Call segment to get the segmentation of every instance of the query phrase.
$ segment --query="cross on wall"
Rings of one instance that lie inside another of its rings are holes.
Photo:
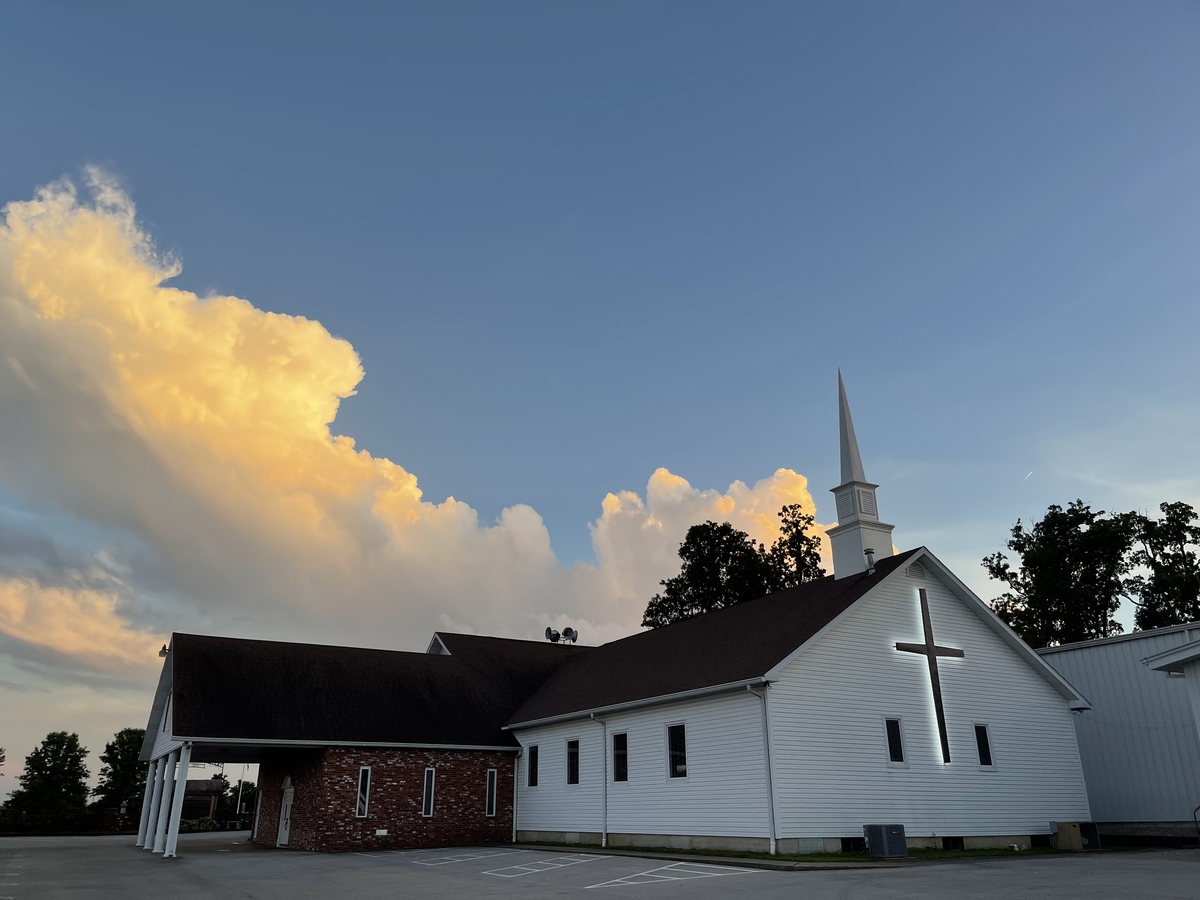
[[[895,644],[897,650],[923,655],[927,658],[936,716],[944,764],[951,761],[937,659],[939,657],[964,658],[966,653],[961,649],[938,646],[935,641],[930,617],[928,597],[925,588],[920,588],[919,593],[923,627],[924,643],[899,642]]]

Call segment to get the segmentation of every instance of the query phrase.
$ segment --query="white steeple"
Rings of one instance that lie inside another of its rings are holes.
[[[873,561],[893,555],[891,535],[894,526],[879,522],[875,492],[878,486],[866,480],[840,369],[838,373],[841,474],[842,484],[833,489],[837,509],[838,525],[828,530],[833,552],[834,576],[838,579],[863,572],[873,567]]]

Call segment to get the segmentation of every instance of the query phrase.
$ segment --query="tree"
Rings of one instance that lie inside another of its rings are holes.
[[[234,784],[230,785],[228,791],[219,801],[219,808],[229,816],[234,817],[239,816],[242,808],[251,812],[254,808],[257,791],[256,783],[240,780]],[[239,808],[239,790],[240,792],[240,809]]]
[[[81,745],[77,733],[51,732],[43,741],[41,745],[26,757],[24,772],[19,779],[21,786],[14,791],[5,804],[5,808],[30,813],[41,814],[57,813],[84,807],[88,794],[86,782],[89,772],[84,761],[88,751]]]
[[[802,512],[798,505],[788,505],[781,510],[782,534],[769,550],[729,523],[706,522],[690,527],[679,549],[682,566],[679,576],[660,582],[664,590],[652,598],[645,611],[642,624],[648,627],[658,627],[749,600],[823,576],[824,572],[819,563],[819,538],[808,533],[813,524],[812,517]]]
[[[1132,555],[1133,564],[1146,570],[1129,581],[1138,608],[1135,617],[1135,625],[1140,630],[1187,623],[1200,619],[1200,564],[1196,549],[1200,542],[1200,524],[1192,507],[1184,502],[1164,503],[1160,504],[1162,518],[1155,520],[1138,516],[1137,545]]]
[[[1117,635],[1123,628],[1113,619],[1123,597],[1131,591],[1127,576],[1132,566],[1131,548],[1139,527],[1138,515],[1131,513],[1108,515],[1102,510],[1094,511],[1079,499],[1064,507],[1051,505],[1042,519],[1027,530],[1020,520],[1014,525],[1006,547],[1020,556],[1020,570],[1011,569],[1006,554],[999,552],[984,558],[983,565],[991,578],[1002,582],[1011,589],[992,603],[995,612],[1035,648]]]
[[[99,804],[105,807],[119,807],[123,801],[128,804],[127,809],[140,809],[149,764],[141,762],[139,758],[146,730],[139,728],[124,728],[116,733],[113,740],[107,743],[100,759],[104,764],[99,774],[99,784],[93,792]]]
[[[767,553],[775,583],[772,590],[780,590],[793,587],[822,577],[826,574],[820,563],[820,538],[810,532],[814,525],[814,517],[803,512],[800,504],[788,504],[778,512],[781,519],[781,535]]]

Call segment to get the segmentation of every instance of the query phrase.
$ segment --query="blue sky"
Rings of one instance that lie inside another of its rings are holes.
[[[83,188],[90,165],[125,192],[142,232],[183,267],[167,284],[200,295],[237,295],[259,310],[309,318],[354,347],[366,376],[339,408],[332,430],[416,477],[426,501],[467,503],[485,528],[514,506],[536,510],[561,569],[579,562],[616,572],[622,558],[602,559],[594,537],[606,494],[645,493],[660,466],[703,493],[768,478],[782,466],[807,476],[820,522],[834,520],[826,489],[837,483],[836,368],[843,368],[866,466],[901,549],[925,543],[988,600],[994,593],[977,561],[1001,547],[1013,522],[1078,497],[1111,511],[1200,499],[1195,462],[1200,206],[1200,6],[1183,3],[506,3],[185,4],[126,2],[6,3],[1,13],[0,202],[23,202],[63,175]],[[89,439],[44,399],[29,407],[0,390],[0,414],[25,428],[0,444],[0,524],[80,571],[105,570],[123,627],[155,636],[183,627],[268,636],[287,611],[288,637],[323,639],[328,625],[307,607],[257,614],[257,589],[236,597],[240,619],[208,606],[211,591],[163,548],[164,534],[203,549],[180,503],[168,513],[129,506],[96,486],[119,481],[106,457],[47,450]],[[0,648],[0,684],[15,685],[12,703],[94,676],[78,657],[10,628]],[[480,598],[455,610],[450,624],[523,634],[554,618],[552,602],[493,601],[467,578],[452,589]],[[378,620],[363,612],[362,631],[388,624],[375,643],[419,650],[433,614]],[[272,543],[221,589],[235,596],[239,577],[268,579],[304,554]],[[570,610],[605,634],[631,626],[628,605],[612,615]],[[680,536],[667,529],[662,552],[638,574],[650,593]],[[129,710],[144,702],[146,675],[120,671],[129,687]],[[401,603],[426,609],[441,597],[432,581]],[[545,598],[575,581],[548,568]],[[78,363],[92,345],[74,336],[63,358]],[[19,554],[9,551],[10,575],[30,578]]]

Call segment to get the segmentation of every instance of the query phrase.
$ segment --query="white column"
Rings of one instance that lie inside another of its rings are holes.
[[[159,761],[155,760],[150,763],[148,768],[140,819],[139,830],[136,843],[136,847],[142,847],[146,841],[148,820],[149,820],[152,797]]]
[[[164,851],[169,813],[176,762],[179,755],[179,750],[175,749],[170,752],[164,771],[163,787],[157,815],[153,852],[160,853]]]
[[[154,785],[145,838],[142,847],[147,850],[152,850],[160,806],[160,800],[163,789],[166,764],[166,758],[160,757],[155,760],[155,768]]]
[[[176,856],[176,851],[183,803],[192,748],[192,743],[183,743],[170,813],[169,826],[164,854],[164,858]]]

